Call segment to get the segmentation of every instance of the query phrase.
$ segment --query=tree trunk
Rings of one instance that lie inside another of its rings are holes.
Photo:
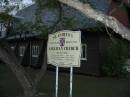
[[[0,58],[3,62],[7,64],[7,65],[13,72],[16,76],[22,87],[23,88],[25,97],[35,97],[36,90],[34,86],[33,88],[32,82],[30,82],[29,77],[26,76],[28,75],[26,75],[24,70],[22,66],[20,65],[19,64],[20,61],[19,60],[15,55],[11,49],[5,44],[1,42],[0,45]]]
[[[30,88],[26,89],[28,88],[24,89],[24,97],[36,97],[36,88],[34,87],[32,88]]]
[[[34,81],[34,83],[37,87],[37,85],[42,78],[44,76],[47,69],[47,48],[46,43],[43,43],[42,46],[42,52],[41,50],[42,58],[42,66],[40,71],[38,72]]]

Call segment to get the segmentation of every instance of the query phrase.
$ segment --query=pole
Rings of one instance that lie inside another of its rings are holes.
[[[70,67],[70,97],[72,97],[72,90],[73,78],[73,67]]]
[[[60,67],[56,66],[56,86],[55,93],[55,97],[58,97],[58,76],[59,68]]]

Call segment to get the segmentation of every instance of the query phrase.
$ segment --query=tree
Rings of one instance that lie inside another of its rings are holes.
[[[24,91],[24,97],[36,97],[37,94],[38,96],[38,92],[36,88],[38,84],[38,83],[45,73],[46,69],[46,49],[45,51],[43,57],[44,55],[43,59],[44,61],[42,66],[40,70],[37,74],[35,78],[34,79],[33,81],[30,76],[29,77],[28,73],[26,73],[24,69],[20,64],[19,58],[15,55],[15,54],[10,48],[8,43],[5,38],[5,37],[1,39],[0,40],[0,60],[4,62],[13,72],[16,76],[16,77],[20,83]],[[8,14],[9,12],[8,8],[9,9],[11,8],[7,7],[9,6],[5,7],[6,9],[5,8],[3,13],[3,10],[0,14],[0,20],[3,24],[4,22],[5,29],[6,27],[6,32],[11,32],[11,29],[9,28],[13,28],[11,26],[11,22],[14,17],[13,16]],[[8,1],[9,0],[5,1],[8,5]]]
[[[20,61],[19,60],[14,53],[10,48],[7,43],[6,41],[0,41],[0,58],[3,62],[7,64],[7,65],[13,72],[16,76],[16,77],[20,83],[24,91],[24,96],[27,97],[35,97],[37,94],[36,87],[38,83],[45,73],[46,69],[46,52],[45,50],[43,61],[44,59],[44,62],[40,71],[39,70],[39,74],[38,72],[35,79],[34,77],[34,80],[31,79],[25,71],[23,67],[20,65]]]
[[[43,67],[42,68],[39,74],[41,75],[39,76],[37,76],[35,80],[36,81],[32,81],[29,76],[28,77],[26,73],[25,73],[23,68],[20,64],[18,60],[19,60],[15,55],[9,48],[7,42],[6,44],[5,40],[1,40],[0,45],[0,59],[6,63],[11,69],[14,73],[21,84],[24,90],[25,97],[35,97],[36,93],[36,87],[37,83],[41,78],[44,74],[45,70],[45,67]],[[125,39],[130,40],[130,30],[124,26],[115,18],[111,16],[109,16],[105,14],[100,11],[95,10],[97,9],[92,8],[90,4],[88,3],[84,3],[78,0],[57,0],[62,3],[63,3],[80,11],[87,17],[94,19],[95,21],[99,21],[108,27],[109,27],[115,31],[117,33],[118,33],[125,38]],[[44,60],[47,60],[46,59],[46,52],[44,55]],[[43,1],[41,0],[35,0],[41,3]],[[46,62],[46,61],[44,61],[43,66],[45,66]],[[51,2],[56,2],[53,0],[51,0]],[[56,24],[57,24],[60,22],[58,21]],[[55,26],[54,27],[55,29]]]
[[[127,66],[127,62],[126,64],[128,57],[129,59],[130,53],[128,53],[129,51],[128,44],[124,41],[117,39],[116,38],[116,42],[111,43],[110,47],[107,47],[109,48],[105,51],[104,58],[104,62],[101,67],[102,71],[102,74],[106,76],[119,78],[123,77],[127,77],[128,76],[128,72],[126,66]]]
[[[130,41],[130,30],[119,22],[117,19],[111,16],[109,16],[103,13],[102,12],[92,8],[90,4],[88,3],[84,3],[78,0],[57,0],[60,2],[65,4],[78,10],[81,12],[87,17],[94,19],[96,21],[98,21],[102,23],[108,27],[112,29],[114,29],[112,30],[119,34],[124,38]],[[109,0],[107,1],[111,1],[113,0]],[[125,0],[121,0],[123,1]]]

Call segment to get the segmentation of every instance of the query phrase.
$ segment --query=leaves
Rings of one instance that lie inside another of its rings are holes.
[[[113,77],[122,77],[127,75],[127,70],[123,67],[127,66],[126,62],[130,55],[130,53],[128,53],[129,51],[128,44],[121,40],[117,40],[117,41],[111,44],[106,53],[105,57],[105,61],[102,67],[102,68],[104,75],[110,76]]]
[[[72,29],[75,23],[74,19],[70,17],[67,17],[63,16],[62,24],[63,26],[64,27],[68,29]]]
[[[0,13],[0,21],[5,22],[10,21],[14,18],[12,16],[7,14],[8,13],[2,12],[4,13]]]
[[[46,7],[52,9],[59,7],[58,6],[58,1],[54,0],[48,0],[44,6],[46,9]]]

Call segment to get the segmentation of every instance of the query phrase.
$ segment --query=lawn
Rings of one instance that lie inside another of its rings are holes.
[[[130,79],[121,79],[103,78],[92,77],[79,75],[74,75],[73,86],[73,97],[130,97]],[[15,77],[9,69],[4,65],[0,65],[0,97],[15,97],[23,92],[18,82]],[[55,73],[53,72],[47,71],[46,74],[39,84],[39,86],[38,88],[40,92],[46,92],[48,95],[48,97],[54,97],[55,91]],[[59,79],[59,97],[69,97],[69,74],[61,73],[60,72]]]

